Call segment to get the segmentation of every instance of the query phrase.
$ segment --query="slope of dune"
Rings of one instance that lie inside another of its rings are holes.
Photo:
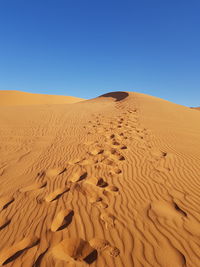
[[[195,107],[194,109],[200,110],[200,107]]]
[[[54,95],[36,94],[30,93],[12,90],[1,90],[0,93],[0,106],[11,106],[32,105],[51,104],[66,104],[79,102],[83,100],[83,99],[75,97],[58,95]]]
[[[116,92],[93,99],[69,105],[5,106],[0,109],[0,261],[0,265],[11,266],[59,267],[70,266],[103,266],[116,267],[125,266],[178,267],[183,266],[198,267],[200,260],[200,132],[199,113],[192,109],[157,98],[138,93]]]

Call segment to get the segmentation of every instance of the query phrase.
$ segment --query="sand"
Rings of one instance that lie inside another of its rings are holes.
[[[35,267],[90,266],[126,267],[141,266],[161,267],[200,266],[200,116],[197,110],[176,104],[154,97],[137,93],[121,92],[111,93],[94,99],[77,102],[79,99],[68,97],[46,96],[4,91],[0,103],[0,257],[0,265],[11,266]],[[10,93],[16,98],[10,97]]]
[[[75,97],[58,95],[54,95],[36,94],[18,91],[12,90],[9,91],[5,90],[1,90],[0,93],[0,106],[14,106],[31,105],[35,105],[62,104],[66,104],[79,102],[84,99]]]

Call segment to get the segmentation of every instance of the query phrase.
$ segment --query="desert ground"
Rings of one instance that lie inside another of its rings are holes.
[[[200,111],[144,94],[129,92],[112,92],[90,100],[71,97],[30,94],[16,91],[0,91],[0,262],[0,266],[41,267],[87,266],[108,267],[196,267],[200,267]]]

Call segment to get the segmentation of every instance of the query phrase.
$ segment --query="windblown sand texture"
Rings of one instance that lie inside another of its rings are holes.
[[[132,267],[159,267],[200,267],[200,113],[195,110],[153,97],[137,93],[117,92],[104,95],[95,99],[76,102],[80,99],[62,97],[66,100],[52,100],[53,96],[42,101],[40,95],[35,95],[31,105],[31,98],[21,98],[21,93],[14,92],[18,100],[9,102],[10,92],[7,91],[8,97],[6,104],[1,101],[0,114],[0,266],[45,267],[83,266]],[[41,100],[36,106],[37,98]],[[66,104],[71,101],[76,103]]]

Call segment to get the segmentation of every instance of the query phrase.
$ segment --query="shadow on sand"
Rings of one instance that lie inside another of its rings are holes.
[[[100,97],[111,97],[115,99],[115,102],[120,101],[124,99],[130,95],[126,92],[120,91],[115,91],[117,92],[113,92],[101,95]]]

